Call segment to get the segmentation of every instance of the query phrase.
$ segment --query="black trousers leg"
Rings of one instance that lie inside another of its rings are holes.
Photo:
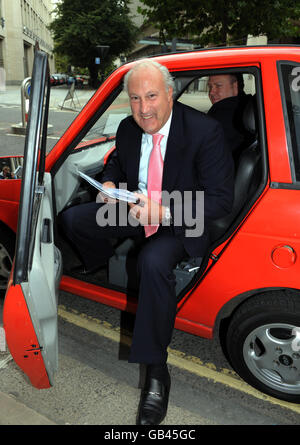
[[[157,233],[146,240],[138,258],[138,265],[140,284],[138,306],[129,361],[138,363],[155,364],[165,363],[167,359],[167,348],[171,340],[176,313],[175,276],[172,269],[187,255],[181,240],[175,237],[170,228],[160,227]],[[87,269],[98,265],[113,255],[113,250],[108,238],[123,237],[144,237],[144,230],[142,226],[133,227],[129,225],[123,227],[115,226],[108,226],[102,227],[97,224],[96,214],[101,205],[96,203],[89,203],[67,209],[61,216],[61,221],[67,235],[77,248]]]
[[[160,228],[157,235],[152,236],[143,248],[138,259],[138,266],[140,278],[139,298],[130,356],[128,361],[133,362],[151,364],[161,364],[166,362],[167,358],[167,348],[171,340],[175,320],[177,303],[176,299],[175,288],[176,283],[173,271],[177,263],[181,261],[186,255],[186,252],[181,241],[173,235],[170,229],[166,228]]]
[[[116,222],[112,225],[100,226],[97,221],[97,212],[104,205],[95,202],[91,202],[72,207],[63,212],[60,216],[60,221],[63,229],[66,235],[72,242],[72,243],[77,250],[86,268],[88,269],[96,267],[112,256],[114,252],[110,242],[110,238],[135,237],[139,238],[144,236],[144,230],[142,226],[134,227],[130,225],[124,226],[119,226],[119,219],[118,204],[111,204],[112,209],[116,209]],[[125,211],[126,213],[126,204]]]

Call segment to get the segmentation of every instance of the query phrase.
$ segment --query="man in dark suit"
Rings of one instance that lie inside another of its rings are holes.
[[[240,72],[235,74],[230,74],[214,75],[210,76],[208,81],[209,97],[213,106],[209,109],[208,114],[222,124],[227,145],[233,156],[235,164],[237,165],[241,151],[252,140],[252,136],[245,128],[243,121],[243,111],[251,95],[246,95],[243,89],[244,85],[243,77]]]
[[[174,267],[186,256],[199,257],[204,255],[209,245],[209,222],[230,212],[233,199],[233,162],[230,154],[225,147],[222,128],[215,120],[187,106],[177,103],[173,104],[173,81],[167,69],[160,64],[148,60],[137,62],[125,78],[125,88],[128,93],[133,115],[123,120],[119,126],[116,138],[116,149],[105,168],[102,180],[105,186],[114,188],[125,182],[129,191],[140,191],[136,195],[140,201],[138,205],[130,204],[129,216],[135,224],[121,225],[119,219],[114,227],[110,225],[101,226],[101,221],[94,215],[107,204],[90,203],[68,209],[63,216],[68,236],[78,246],[87,269],[93,270],[113,253],[108,237],[135,237],[145,239],[138,259],[139,285],[139,299],[129,361],[147,365],[145,385],[142,393],[137,423],[147,425],[159,424],[166,415],[170,385],[170,377],[167,366],[167,348],[170,343],[176,314],[175,278],[173,272]],[[184,219],[181,225],[176,224],[176,217],[189,206],[193,219],[192,224]],[[198,191],[204,191],[204,215],[197,214],[197,195]],[[204,229],[199,232],[188,231],[188,225],[196,225],[200,218],[204,218]],[[177,202],[166,201],[164,193],[177,191],[181,199]],[[104,194],[100,194],[98,201],[108,201]],[[185,192],[190,192],[187,202]]]

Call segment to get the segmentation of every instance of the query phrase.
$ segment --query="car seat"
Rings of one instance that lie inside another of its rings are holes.
[[[253,135],[253,139],[252,143],[241,151],[236,170],[234,189],[234,200],[231,212],[226,216],[211,222],[210,229],[211,240],[215,241],[221,237],[238,216],[246,203],[250,200],[254,193],[257,189],[261,179],[261,151],[258,142],[256,107],[256,97],[254,95],[246,104],[243,114],[243,122],[246,130]]]

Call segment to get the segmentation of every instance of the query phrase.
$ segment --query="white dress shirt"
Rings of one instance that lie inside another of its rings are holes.
[[[147,196],[147,186],[148,168],[150,156],[153,146],[152,135],[147,133],[143,133],[141,145],[141,151],[139,169],[139,179],[138,188],[140,192]],[[162,157],[164,161],[165,156],[170,127],[172,115],[172,111],[168,120],[162,128],[157,133],[164,135],[161,141],[160,145]]]

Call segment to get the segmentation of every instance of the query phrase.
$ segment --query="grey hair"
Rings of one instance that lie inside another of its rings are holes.
[[[128,71],[124,77],[124,89],[127,93],[128,95],[128,85],[131,74],[136,71],[140,68],[154,68],[158,69],[161,73],[163,77],[165,84],[167,93],[168,92],[170,87],[171,88],[175,91],[175,83],[168,69],[163,65],[155,61],[146,59],[142,59],[142,60],[137,61],[133,67]]]

